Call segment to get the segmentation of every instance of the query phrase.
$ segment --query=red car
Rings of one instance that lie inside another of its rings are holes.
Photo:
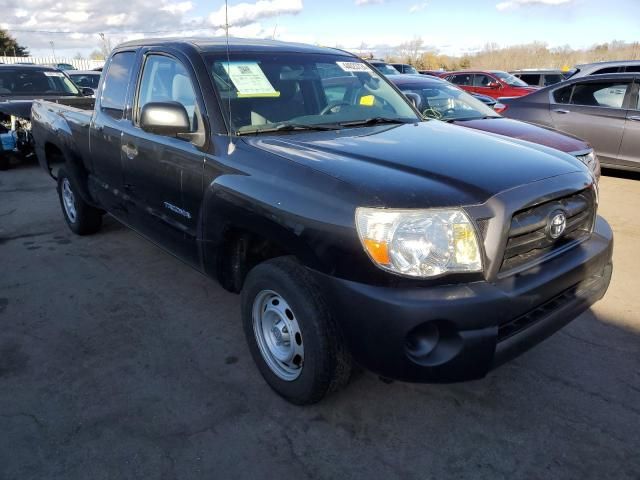
[[[518,97],[526,95],[539,89],[539,87],[532,87],[516,77],[506,72],[505,71],[469,71],[447,72],[440,75],[440,77],[471,93],[477,93],[489,96],[494,98],[505,97]]]

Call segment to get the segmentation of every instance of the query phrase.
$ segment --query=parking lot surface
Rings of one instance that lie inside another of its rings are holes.
[[[291,406],[272,393],[252,363],[239,323],[239,299],[107,216],[101,233],[88,237],[73,236],[62,219],[53,181],[32,164],[0,173],[0,479],[73,479],[308,478],[425,479],[640,478],[640,204],[640,175],[603,176],[600,212],[611,222],[616,236],[613,284],[604,300],[544,343],[478,382],[450,385],[384,384],[373,374],[359,373],[348,388],[317,405],[303,408]]]

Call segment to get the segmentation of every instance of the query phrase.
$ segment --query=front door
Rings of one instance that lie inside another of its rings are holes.
[[[124,133],[122,143],[125,188],[131,205],[131,222],[132,226],[190,264],[200,267],[197,239],[197,232],[203,189],[202,181],[205,156],[201,148],[205,143],[205,128],[202,116],[204,107],[198,100],[201,96],[196,93],[195,75],[186,61],[158,52],[146,53],[129,127]],[[149,102],[178,102],[184,106],[191,121],[191,132],[175,137],[146,132],[139,127],[140,110]]]

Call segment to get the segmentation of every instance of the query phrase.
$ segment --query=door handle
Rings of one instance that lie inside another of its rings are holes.
[[[640,123],[640,116],[631,116],[629,117],[628,118],[628,119],[634,121],[639,121]]]
[[[556,109],[552,111],[559,114],[567,114],[572,113],[568,110],[562,109]]]
[[[126,144],[122,146],[123,153],[124,152],[128,159],[132,160],[138,155],[138,151],[136,147],[134,145]]]

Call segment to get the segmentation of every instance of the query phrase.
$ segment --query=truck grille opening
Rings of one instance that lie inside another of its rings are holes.
[[[504,273],[536,263],[581,242],[590,236],[595,218],[595,201],[592,189],[587,189],[572,195],[541,204],[515,213],[511,221],[508,240],[506,247],[500,272]],[[553,238],[550,234],[550,221],[555,212],[563,212],[566,218],[566,228],[558,238]]]

